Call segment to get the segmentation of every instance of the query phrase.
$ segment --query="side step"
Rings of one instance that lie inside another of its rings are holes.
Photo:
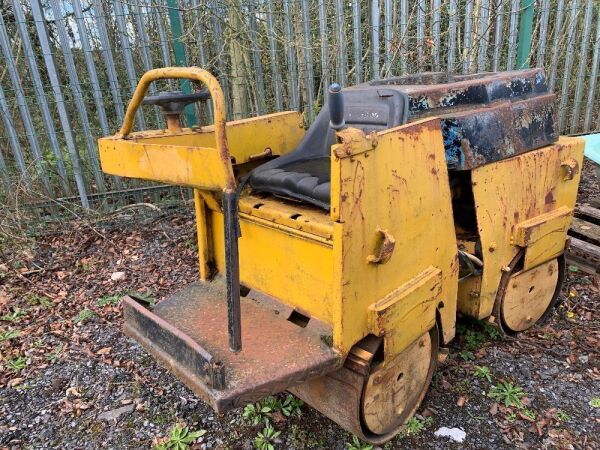
[[[210,282],[197,282],[161,302],[151,311],[132,297],[126,296],[123,301],[125,321],[124,331],[138,342],[216,411],[220,413],[284,390],[339,368],[343,362],[340,356],[329,346],[331,330],[315,319],[310,319],[269,297],[253,291],[241,299],[242,337],[242,350],[236,353],[231,352],[228,345],[226,290],[224,279],[218,278]]]

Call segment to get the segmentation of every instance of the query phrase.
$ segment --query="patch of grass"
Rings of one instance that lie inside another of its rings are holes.
[[[520,399],[526,396],[526,394],[521,387],[514,385],[506,380],[493,386],[489,393],[489,396],[508,407],[516,407],[520,409],[523,405]]]
[[[428,427],[433,423],[433,418],[429,417],[421,419],[415,416],[414,416],[405,424],[403,432],[406,435],[416,435],[420,433]]]
[[[277,440],[281,432],[274,429],[271,424],[267,423],[261,432],[259,432],[255,438],[253,443],[256,450],[274,450],[274,444]]]
[[[109,306],[117,306],[122,296],[118,294],[117,295],[100,297],[97,301],[98,306],[102,307]]]
[[[177,422],[171,430],[169,437],[163,442],[155,446],[155,450],[186,450],[190,448],[190,444],[193,444],[197,439],[206,434],[206,430],[192,431],[186,426],[178,423]]]
[[[35,340],[31,345],[31,347],[37,349],[37,348],[41,348],[45,343],[45,339],[43,337]]]
[[[489,382],[492,382],[492,374],[490,369],[486,366],[475,366],[475,369],[473,370],[473,374],[476,378],[485,379]]]
[[[0,342],[7,341],[13,339],[14,339],[20,336],[20,332],[16,330],[8,330],[4,332],[0,332]]]
[[[565,412],[561,410],[558,410],[556,416],[559,421],[563,422],[567,422],[571,420],[571,416]]]
[[[476,349],[482,345],[486,340],[485,334],[472,330],[468,330],[465,335],[465,348],[468,350],[472,350]]]
[[[521,413],[522,415],[533,421],[535,420],[537,415],[536,415],[535,411],[534,411],[530,409],[526,408],[521,411]]]
[[[441,373],[437,371],[436,371],[433,376],[432,382],[431,384],[433,388],[435,388],[439,387],[442,377]]]
[[[497,328],[493,325],[487,322],[483,321],[480,322],[484,330],[492,340],[498,340],[502,338],[501,334]]]
[[[15,358],[9,359],[7,359],[5,363],[7,367],[7,368],[15,372],[18,372],[25,368],[27,364],[27,361],[25,357],[20,356]]]
[[[471,361],[475,360],[475,356],[472,351],[467,350],[463,350],[459,352],[459,357],[465,361]]]
[[[461,335],[465,334],[467,332],[468,328],[464,323],[458,323],[456,326],[456,334]]]
[[[590,401],[589,403],[590,405],[591,406],[595,408],[600,408],[600,397],[593,397]]]
[[[175,415],[175,411],[174,409],[170,409],[168,413],[160,413],[156,415],[152,418],[152,422],[157,425],[161,426],[166,424],[174,420]]]
[[[79,311],[79,313],[72,319],[74,323],[78,324],[83,323],[95,316],[95,313],[89,309],[85,308],[85,309]]]
[[[54,304],[49,298],[45,296],[41,296],[35,293],[29,293],[27,297],[27,303],[32,306],[39,306],[44,309],[53,308]]]
[[[290,438],[289,438],[291,442],[295,447],[299,447],[306,441],[307,437],[307,431],[303,430],[296,424],[292,424],[290,431]]]
[[[46,359],[50,362],[54,362],[59,359],[60,356],[63,351],[63,344],[60,344],[54,348],[50,353],[46,355]]]
[[[355,436],[354,435],[351,443],[347,443],[346,446],[348,450],[372,450],[373,446],[369,444],[364,444]]]
[[[197,240],[195,239],[187,239],[183,241],[183,245],[186,249],[191,250],[197,250]]]
[[[516,421],[517,417],[515,412],[511,411],[505,416],[506,420],[512,422]]]
[[[6,314],[1,317],[2,320],[10,322],[15,322],[19,321],[19,319],[27,315],[27,310],[21,310],[20,308],[16,308],[10,313]]]

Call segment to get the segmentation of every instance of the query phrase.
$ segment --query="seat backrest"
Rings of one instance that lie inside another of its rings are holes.
[[[408,96],[404,95],[400,92],[396,90],[381,88],[371,88],[369,89],[347,89],[343,91],[344,95],[344,107],[346,124],[351,127],[358,128],[366,133],[391,128],[406,123],[408,116]]]

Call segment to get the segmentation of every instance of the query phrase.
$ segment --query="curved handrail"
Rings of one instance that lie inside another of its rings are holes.
[[[154,81],[162,79],[188,79],[197,81],[206,85],[211,96],[213,107],[216,147],[223,165],[226,177],[226,184],[224,191],[235,191],[236,183],[230,158],[226,133],[226,109],[224,95],[218,80],[209,72],[198,67],[167,67],[147,71],[141,78],[130,101],[119,133],[121,138],[126,138],[130,133],[133,127],[135,115],[143,99],[150,84]]]

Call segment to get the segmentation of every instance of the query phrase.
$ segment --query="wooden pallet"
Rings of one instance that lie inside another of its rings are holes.
[[[582,271],[592,274],[600,274],[600,202],[595,201],[590,204],[581,204],[576,207],[575,216],[571,227],[568,233],[570,238],[570,245],[567,252],[567,260],[568,264],[577,266]]]

